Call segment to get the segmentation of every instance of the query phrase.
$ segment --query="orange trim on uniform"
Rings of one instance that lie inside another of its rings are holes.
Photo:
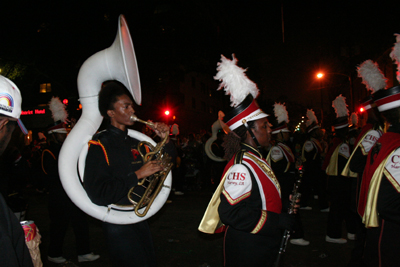
[[[102,149],[106,159],[107,164],[110,165],[109,162],[108,156],[105,148],[101,142],[99,141],[90,140],[88,143],[90,148],[90,146],[91,144],[100,146]]]
[[[47,175],[48,173],[46,172],[43,164],[44,154],[46,152],[50,153],[50,154],[54,159],[55,161],[56,159],[56,158],[54,154],[48,149],[44,149],[46,150],[43,150],[41,157],[41,165],[43,172]]]
[[[264,210],[262,210],[262,213],[259,221],[256,226],[251,232],[253,234],[255,234],[259,232],[264,225],[266,221],[267,217],[267,212]]]

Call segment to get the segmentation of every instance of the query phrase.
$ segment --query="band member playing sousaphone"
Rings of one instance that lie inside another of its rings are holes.
[[[199,227],[200,232],[213,233],[220,231],[225,225],[224,256],[224,266],[272,266],[277,257],[282,236],[280,229],[290,229],[294,222],[294,215],[286,213],[281,214],[282,204],[280,186],[275,174],[263,157],[259,149],[269,147],[271,130],[265,113],[259,108],[255,99],[259,92],[257,85],[244,74],[245,70],[236,65],[237,59],[230,60],[222,56],[215,79],[221,80],[220,88],[224,88],[231,97],[231,101],[233,108],[224,119],[231,131],[226,137],[223,145],[225,149],[225,156],[229,161],[225,168],[220,184],[215,192]]]
[[[107,129],[96,134],[89,143],[89,150],[87,154],[84,181],[86,192],[94,204],[105,206],[110,204],[131,205],[127,195],[128,191],[137,185],[140,180],[163,170],[159,160],[144,160],[141,155],[144,155],[150,151],[146,145],[138,147],[139,141],[127,134],[128,127],[134,124],[132,117],[134,111],[132,97],[123,85],[116,81],[108,81],[102,88],[99,95],[99,111],[104,118],[109,120],[109,125]],[[104,222],[103,228],[113,266],[156,266],[156,257],[147,220],[136,223],[123,225]],[[163,123],[154,123],[151,127],[162,140],[166,137],[164,151],[174,159],[176,154],[175,147],[168,137],[169,131],[168,126]]]

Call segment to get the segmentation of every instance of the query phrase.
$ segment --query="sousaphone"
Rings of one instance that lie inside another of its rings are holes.
[[[120,14],[118,32],[114,42],[110,47],[95,54],[85,61],[80,70],[78,76],[78,89],[80,102],[82,105],[82,115],[66,139],[62,147],[59,158],[59,173],[62,184],[67,194],[74,203],[87,214],[93,217],[106,222],[117,224],[129,224],[136,223],[149,218],[161,209],[167,199],[171,189],[172,177],[170,172],[165,180],[164,184],[147,213],[146,216],[140,217],[135,214],[133,207],[122,207],[111,204],[107,207],[97,205],[92,203],[82,185],[84,181],[84,176],[85,161],[88,149],[88,142],[96,132],[100,126],[103,118],[100,114],[98,107],[98,96],[103,82],[110,80],[116,80],[122,83],[131,93],[136,104],[140,105],[142,100],[139,74],[136,59],[135,53],[129,29],[124,16]],[[155,146],[157,145],[151,138],[137,131],[128,129],[128,135],[141,141],[145,141]]]

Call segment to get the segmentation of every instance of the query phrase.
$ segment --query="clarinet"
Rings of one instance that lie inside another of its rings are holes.
[[[301,195],[302,194],[298,192],[301,181],[303,174],[302,166],[299,166],[298,171],[298,176],[296,180],[295,179],[294,187],[292,193],[292,197],[288,211],[288,214],[293,214],[295,209],[296,202],[300,199]],[[291,231],[285,228],[284,233],[281,242],[281,243],[278,255],[274,265],[274,267],[278,267],[280,262],[281,255],[286,251],[286,247],[291,234]]]

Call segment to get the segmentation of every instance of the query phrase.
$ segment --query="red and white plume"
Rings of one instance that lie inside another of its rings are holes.
[[[66,110],[65,109],[65,105],[60,101],[59,97],[52,97],[49,103],[49,108],[52,113],[52,115],[54,122],[60,121],[65,123],[66,121],[67,123],[68,114]]]
[[[221,55],[221,62],[218,62],[217,67],[218,72],[214,78],[215,80],[219,80],[221,82],[219,87],[217,90],[224,88],[226,95],[230,95],[231,106],[236,107],[245,99],[248,94],[252,94],[254,99],[258,96],[259,92],[256,84],[248,78],[246,74],[245,75],[246,70],[236,65],[238,61],[234,54],[232,56],[232,61]]]
[[[397,80],[400,81],[400,36],[399,34],[395,34],[396,38],[396,44],[395,42],[393,49],[392,47],[392,52],[390,53],[390,57],[394,60],[396,61],[398,71],[397,72]]]
[[[311,109],[307,109],[307,113],[306,114],[308,118],[307,122],[306,120],[306,125],[307,127],[311,125],[314,121],[317,125],[318,124],[318,120],[313,110]]]
[[[346,102],[346,98],[344,97],[340,94],[340,95],[336,97],[336,99],[332,102],[332,106],[335,110],[337,118],[347,116],[349,115],[349,111],[348,111]]]
[[[277,119],[278,124],[279,124],[283,122],[289,123],[288,113],[284,104],[276,103],[274,105],[274,112],[275,116]]]
[[[362,83],[364,83],[365,84],[367,89],[372,91],[372,93],[374,93],[379,90],[387,87],[387,80],[384,75],[379,68],[378,64],[374,62],[371,60],[366,60],[361,64],[357,67],[358,77],[362,77]]]

